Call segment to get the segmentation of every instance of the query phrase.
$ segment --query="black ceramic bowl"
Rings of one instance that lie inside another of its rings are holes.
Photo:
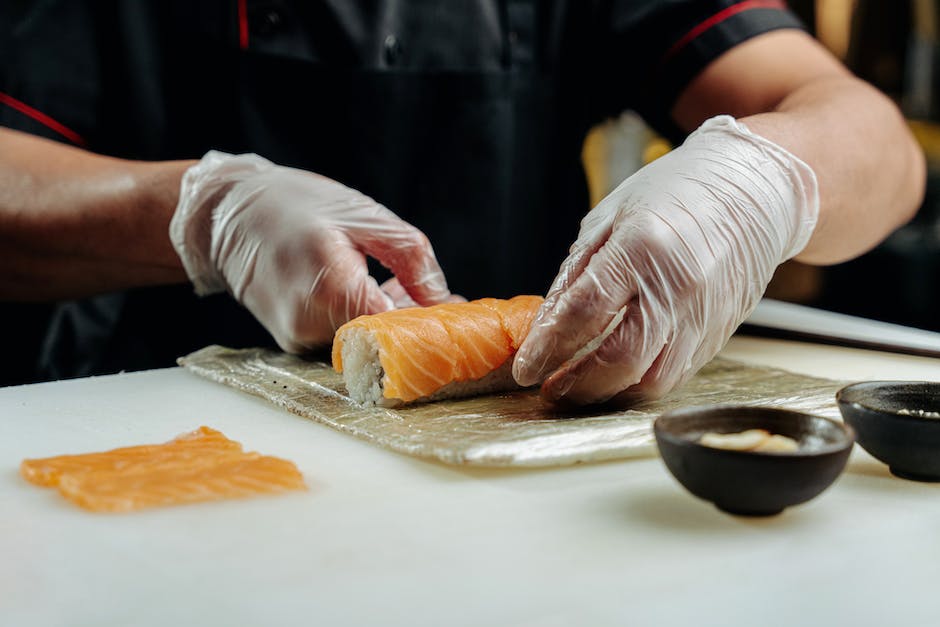
[[[876,458],[887,464],[893,474],[905,478],[923,481],[940,481],[940,418],[928,416],[932,413],[940,413],[940,382],[871,381],[850,385],[838,391],[836,398],[845,421],[855,429],[859,445]]]
[[[721,510],[738,515],[765,516],[780,513],[784,508],[811,500],[827,488],[843,470],[855,439],[852,429],[834,420],[790,410],[758,407],[713,405],[687,408],[665,413],[653,423],[656,441],[666,466],[679,482],[694,495],[713,503]],[[732,433],[758,428],[797,440],[800,449],[791,453],[777,453],[727,450],[699,444],[698,440],[705,432]]]

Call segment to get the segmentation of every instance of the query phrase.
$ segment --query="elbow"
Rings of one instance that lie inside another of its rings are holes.
[[[895,168],[883,163],[879,169],[893,177],[896,182],[890,198],[891,205],[885,209],[893,219],[889,233],[911,221],[922,207],[925,196],[927,177],[927,165],[925,155],[920,143],[915,136],[915,130],[894,102],[890,101],[887,97],[879,93],[878,95],[888,110],[888,115],[883,115],[882,119],[894,141],[895,148],[891,150],[890,143],[885,144],[889,154],[898,155]],[[889,183],[887,189],[892,189]]]
[[[871,121],[869,128],[880,128],[887,132],[877,144],[883,147],[879,150],[871,149],[871,143],[855,146],[864,157],[859,161],[863,164],[852,176],[856,191],[844,187],[839,194],[822,192],[820,219],[810,244],[795,258],[801,262],[814,265],[832,265],[850,260],[873,249],[916,216],[924,202],[927,177],[927,162],[923,151],[900,112],[891,103],[890,115]]]
[[[925,196],[927,176],[927,165],[925,155],[920,143],[915,136],[916,128],[910,124],[896,104],[886,96],[867,84],[863,85],[876,100],[872,102],[872,116],[867,122],[873,126],[881,126],[883,131],[872,136],[882,138],[872,143],[882,148],[873,150],[869,174],[875,176],[872,181],[882,177],[881,182],[874,184],[870,198],[882,207],[884,233],[880,239],[886,238],[890,233],[911,221],[922,207]],[[884,190],[880,195],[876,190],[877,186]]]
[[[899,212],[899,227],[913,219],[922,206],[925,196],[927,173],[927,166],[924,152],[911,133],[907,131],[908,139],[907,151],[908,157],[906,161],[907,165],[906,172],[907,176],[903,178],[903,191],[898,196],[902,199],[898,208]]]

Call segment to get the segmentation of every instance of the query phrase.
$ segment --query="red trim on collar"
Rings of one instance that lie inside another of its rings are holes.
[[[239,31],[239,45],[242,50],[248,49],[249,35],[247,11],[247,0],[237,0],[238,21]]]
[[[76,132],[49,116],[15,98],[4,93],[0,92],[0,104],[8,106],[58,133],[73,143],[80,146],[85,146],[86,142],[84,138]]]
[[[661,64],[665,63],[677,54],[690,43],[706,31],[720,23],[741,12],[752,9],[787,9],[785,0],[745,0],[722,10],[695,26],[672,46],[668,49],[661,60]]]

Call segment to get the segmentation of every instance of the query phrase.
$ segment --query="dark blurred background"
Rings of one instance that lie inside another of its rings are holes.
[[[768,296],[850,314],[940,331],[940,48],[938,44],[940,0],[790,0],[789,5],[819,39],[854,71],[893,98],[905,113],[928,158],[928,182],[926,199],[917,217],[868,254],[850,262],[826,268],[817,268],[791,262],[781,267],[768,290]],[[5,359],[0,359],[0,386],[37,381],[33,366],[52,309],[49,305],[0,303],[0,316],[7,338]],[[608,150],[606,156],[620,161],[619,175],[634,165],[622,150]],[[634,145],[638,138],[636,123],[620,124],[620,134],[628,133]]]

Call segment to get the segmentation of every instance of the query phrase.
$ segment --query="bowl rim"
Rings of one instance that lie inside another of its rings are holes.
[[[654,437],[661,437],[673,443],[710,451],[714,454],[745,458],[764,457],[774,459],[805,459],[826,456],[852,449],[857,439],[856,430],[846,422],[818,414],[785,407],[725,403],[721,404],[693,405],[663,412],[653,422]],[[837,443],[827,443],[820,447],[812,450],[799,449],[794,452],[757,451],[726,449],[706,445],[694,440],[688,439],[663,430],[659,425],[661,418],[684,414],[692,414],[706,410],[728,410],[752,410],[756,409],[780,415],[803,416],[824,420],[836,426],[846,436],[844,441]]]
[[[844,386],[837,391],[835,397],[838,405],[843,406],[847,405],[867,410],[896,420],[920,423],[940,422],[940,418],[920,416],[909,414],[903,414],[883,408],[879,408],[857,401],[844,399],[844,393],[854,388],[862,386],[871,386],[876,387],[890,385],[925,385],[936,386],[940,391],[940,381],[914,380],[866,380],[852,383]]]

